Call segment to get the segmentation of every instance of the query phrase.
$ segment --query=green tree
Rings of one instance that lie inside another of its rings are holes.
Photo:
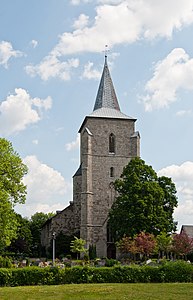
[[[66,235],[62,232],[58,232],[60,233],[56,236],[56,242],[55,253],[56,257],[63,257],[67,255],[72,255],[70,245],[72,240],[74,239],[74,236],[70,235]],[[51,240],[51,253],[53,253],[53,243]]]
[[[14,252],[16,255],[25,256],[31,256],[32,236],[30,228],[30,222],[27,218],[23,218],[20,214],[16,214],[17,224],[18,222],[17,233],[17,237],[12,240],[10,245],[6,250],[10,252]]]
[[[169,251],[171,251],[172,239],[171,235],[168,235],[166,232],[162,232],[156,237],[158,250],[159,254],[159,257],[164,257],[165,254],[167,259],[168,255]]]
[[[14,151],[12,144],[8,141],[6,139],[0,138],[0,251],[5,247],[10,245],[12,239],[16,238],[18,222],[16,216],[14,212],[14,206],[18,203],[24,203],[26,198],[26,187],[22,181],[23,177],[27,172],[27,167],[23,164],[21,159],[16,151]]]
[[[109,223],[117,241],[125,235],[133,237],[135,235],[143,231],[154,234],[156,237],[161,231],[171,232],[176,230],[176,224],[173,219],[173,215],[174,209],[177,205],[176,189],[174,184],[170,178],[164,177],[159,178],[151,166],[146,165],[142,159],[138,158],[133,158],[124,169],[120,179],[117,179],[114,184],[115,190],[119,193],[109,213]]]
[[[72,242],[71,240],[71,247],[70,245],[71,250],[73,253],[77,253],[77,260],[79,256],[79,254],[84,253],[88,252],[87,251],[87,249],[85,247],[86,241],[84,239],[80,238],[74,237],[75,238]]]
[[[6,193],[6,197],[7,196],[9,201],[14,205],[18,203],[25,203],[26,197],[26,187],[22,181],[22,180],[24,176],[27,172],[27,168],[25,164],[23,164],[21,159],[18,153],[14,150],[12,145],[11,142],[7,141],[6,139],[0,138],[0,180],[1,188],[2,192]]]
[[[89,258],[92,260],[96,259],[97,255],[96,250],[96,245],[95,244],[91,244],[90,246],[89,244],[89,251],[88,249],[89,254]]]
[[[16,238],[17,236],[17,227],[18,225],[14,210],[13,211],[12,205],[9,201],[9,197],[7,193],[3,190],[1,188],[1,182],[0,185],[0,251],[2,251],[5,247],[10,245],[12,239]]]
[[[32,243],[31,252],[32,256],[37,257],[41,256],[41,249],[42,251],[41,244],[41,229],[44,223],[50,218],[54,216],[54,213],[50,213],[36,212],[35,214],[31,216],[30,221],[30,228],[32,236]]]

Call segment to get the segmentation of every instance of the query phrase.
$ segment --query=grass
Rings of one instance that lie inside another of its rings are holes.
[[[193,283],[169,283],[165,284],[161,283],[162,284],[84,284],[76,285],[72,284],[70,285],[48,286],[40,286],[8,287],[4,287],[0,288],[0,299],[3,300],[40,300],[48,299],[61,300],[65,299],[68,300],[111,300],[158,300],[193,300]]]

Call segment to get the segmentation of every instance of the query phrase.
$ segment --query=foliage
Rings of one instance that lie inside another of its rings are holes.
[[[44,267],[46,268],[34,267],[24,267],[26,268],[22,268],[12,269],[12,276],[10,282],[12,286],[33,285],[45,284],[48,285],[53,284],[57,284],[61,283],[61,277],[60,279],[58,275],[62,273],[60,269],[56,268]]]
[[[164,282],[193,282],[193,267],[191,264],[184,261],[179,261],[181,260],[174,262],[168,262],[161,267],[161,269],[164,275]]]
[[[9,197],[7,193],[1,189],[2,186],[0,181],[0,250],[2,251],[4,248],[5,247],[10,245],[12,239],[16,238],[17,234],[17,227],[18,225],[12,205],[9,201]]]
[[[154,235],[148,233],[142,232],[132,238],[130,237],[124,236],[117,244],[117,246],[122,254],[124,254],[129,253],[134,255],[134,260],[137,253],[144,255],[146,257],[153,253],[155,251],[156,247],[156,241]]]
[[[110,259],[106,258],[105,261],[105,266],[108,267],[112,267],[119,264],[120,262],[118,260],[114,259]]]
[[[85,248],[86,241],[81,238],[73,237],[75,238],[72,242],[71,240],[71,245],[70,247],[72,252],[77,253],[77,260],[78,258],[78,254],[83,253],[84,253],[88,250],[86,249]]]
[[[176,230],[176,224],[174,223],[173,216],[174,209],[177,205],[176,189],[174,184],[169,177],[158,177],[156,173],[151,166],[146,165],[144,161],[139,158],[133,158],[124,169],[120,179],[117,179],[114,184],[115,190],[117,191],[118,195],[109,213],[109,223],[117,241],[124,236],[124,234],[131,237],[143,231],[157,235],[164,231],[171,232]]]
[[[140,232],[135,238],[136,247],[138,248],[139,253],[144,254],[146,258],[147,257],[155,251],[156,245],[156,241],[153,234],[146,233],[144,232]]]
[[[90,245],[89,246],[89,258],[92,260],[96,258],[97,257],[96,252],[96,245],[92,245],[94,244]]]
[[[0,138],[0,250],[2,251],[4,247],[9,246],[13,238],[16,238],[17,233],[17,229],[18,223],[13,209],[16,203],[24,203],[26,198],[26,187],[22,180],[24,176],[27,172],[27,167],[23,164],[21,159],[17,153],[14,150],[11,143],[5,139]]]
[[[11,268],[13,266],[12,263],[11,259],[7,257],[4,257],[0,256],[0,268]]]
[[[55,248],[55,253],[56,257],[61,258],[69,255],[71,258],[72,254],[70,246],[71,242],[74,238],[74,236],[65,235],[63,232],[58,232],[60,233],[56,236],[55,243],[56,247]],[[52,257],[53,249],[53,242],[51,239],[49,250],[48,248],[49,256]]]
[[[14,151],[12,144],[4,138],[0,138],[0,179],[1,191],[5,193],[6,195],[6,199],[8,196],[8,200],[14,205],[17,203],[24,203],[26,199],[26,187],[22,181],[22,180],[24,176],[27,172],[27,167],[23,164],[21,159],[16,151]]]
[[[138,253],[138,249],[136,245],[135,239],[132,238],[127,236],[124,236],[120,241],[116,243],[116,244],[118,248],[122,254],[132,254],[134,259],[135,259],[135,254]]]
[[[0,286],[11,286],[34,285],[49,285],[68,284],[72,283],[76,284],[85,283],[135,283],[178,282],[193,282],[193,266],[187,262],[181,261],[176,262],[168,262],[155,267],[153,266],[125,266],[103,267],[82,267],[78,266],[70,268],[65,268],[61,269],[56,267],[48,267],[44,268],[36,267],[31,267],[8,269],[0,268]]]
[[[163,257],[166,253],[166,258],[168,255],[169,251],[171,251],[172,241],[172,236],[167,234],[168,233],[164,232],[161,233],[156,237],[157,245],[159,253],[160,258],[161,256]]]
[[[41,229],[44,223],[50,218],[54,216],[54,214],[52,213],[48,213],[48,214],[41,212],[36,212],[35,214],[31,216],[30,221],[30,228],[32,236],[32,246],[31,248],[32,256],[37,257],[41,256],[42,249],[41,244]]]
[[[189,237],[188,236],[185,232],[183,232],[179,234],[175,234],[173,237],[172,244],[172,250],[176,255],[185,256],[190,253],[193,252],[193,239]]]
[[[32,236],[30,228],[30,223],[28,219],[27,218],[23,218],[21,215],[17,214],[16,213],[17,224],[18,222],[17,233],[17,237],[12,240],[10,246],[6,249],[7,251],[15,253],[18,256],[30,256],[31,252],[32,240]]]

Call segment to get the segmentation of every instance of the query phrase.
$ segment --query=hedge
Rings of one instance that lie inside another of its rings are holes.
[[[63,269],[55,267],[48,267],[44,268],[36,267],[30,267],[10,269],[0,268],[0,286],[46,285],[68,284],[72,283],[76,284],[83,283],[143,283],[150,282],[148,283],[165,282],[193,282],[193,265],[183,261],[178,261],[176,262],[170,262],[157,266],[125,266],[103,267],[82,267],[78,266],[70,268],[65,268]]]

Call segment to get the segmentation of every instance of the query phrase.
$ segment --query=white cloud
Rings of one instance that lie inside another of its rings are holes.
[[[154,72],[153,76],[147,83],[145,89],[147,91],[147,95],[142,98],[146,110],[149,111],[156,109],[167,107],[173,102],[177,101],[177,91],[180,89],[186,89],[193,90],[193,58],[190,58],[183,48],[175,48],[169,53],[167,57],[157,63],[154,68]]]
[[[90,21],[88,26],[88,18],[85,14],[80,15],[74,23],[75,30],[71,32],[64,32],[59,38],[59,42],[45,58],[36,66],[31,65],[26,67],[27,73],[33,76],[39,75],[44,81],[51,77],[58,77],[64,80],[70,79],[69,70],[73,66],[68,62],[61,62],[61,56],[76,54],[83,52],[100,52],[107,43],[111,48],[116,45],[136,42],[140,39],[153,39],[157,37],[163,37],[170,38],[175,30],[179,30],[184,26],[191,24],[193,21],[193,0],[188,0],[184,1],[178,0],[170,0],[169,2],[165,0],[160,1],[150,0],[126,0],[122,1],[99,1],[101,4],[96,7],[96,15],[94,19]],[[77,5],[83,2],[79,0],[72,0],[71,4]]]
[[[69,60],[65,62],[61,62],[55,55],[47,55],[40,64],[34,66],[32,65],[27,65],[25,69],[27,73],[33,77],[37,75],[38,75],[42,78],[41,79],[45,81],[51,78],[59,77],[62,80],[69,80],[71,77],[72,68],[77,68],[79,65],[79,60],[77,59],[69,59]]]
[[[80,137],[78,133],[76,140],[71,142],[72,143],[67,143],[65,146],[66,150],[69,151],[79,148],[80,142]]]
[[[33,39],[33,41],[32,39],[30,43],[33,48],[36,48],[38,44],[38,41],[37,41]]]
[[[23,53],[17,50],[14,50],[11,43],[6,41],[1,41],[0,44],[0,65],[5,66],[3,67],[8,68],[8,61],[13,57],[19,57],[23,55]]]
[[[166,37],[171,37],[175,29],[180,29],[184,26],[193,22],[193,0],[188,0],[183,2],[180,0],[161,1],[147,0],[127,0],[117,2],[113,5],[101,5],[96,8],[96,16],[93,25],[89,27],[80,28],[71,33],[66,32],[61,35],[59,43],[52,51],[58,55],[71,54],[86,51],[94,52],[101,51],[106,43],[112,47],[115,45],[125,43],[132,43],[142,38],[152,39],[159,36]]]
[[[64,127],[59,127],[54,130],[57,132],[59,132],[64,131]]]
[[[32,142],[33,144],[38,145],[39,141],[36,139],[35,138]]]
[[[94,63],[89,61],[84,67],[84,70],[82,75],[81,78],[94,79],[100,79],[101,75],[101,70],[98,70],[94,68]],[[114,61],[120,54],[116,52],[113,52],[108,55],[108,65],[110,70],[113,69],[114,65]]]
[[[84,14],[81,14],[78,19],[74,22],[73,27],[73,28],[77,29],[81,29],[88,25],[89,18],[90,17]]]
[[[98,0],[98,3],[105,4],[119,4],[124,0]]]
[[[192,113],[192,111],[190,110],[181,110],[177,112],[176,115],[180,117],[188,115],[191,115]]]
[[[33,198],[35,202],[39,202],[40,200],[43,202],[49,201],[54,196],[52,195],[56,193],[59,195],[64,195],[66,191],[68,186],[63,177],[59,172],[53,169],[45,164],[40,162],[37,158],[38,157],[31,155],[33,156],[27,156],[23,161],[28,167],[29,170],[27,175],[24,178],[24,182],[27,186],[29,194],[30,193],[29,197],[33,197]],[[46,195],[47,201],[45,198]]]
[[[23,162],[28,166],[28,174],[24,178],[24,182],[27,186],[27,200],[25,204],[18,206],[19,210],[23,210],[23,214],[29,216],[33,214],[37,211],[48,212],[64,209],[65,205],[63,201],[64,196],[69,189],[71,192],[71,184],[67,183],[61,174],[57,171],[45,164],[39,161],[37,157],[33,155],[24,158]]]
[[[45,110],[50,109],[52,101],[51,97],[47,97],[46,99],[32,98],[27,91],[21,88],[15,88],[15,94],[10,95],[4,100],[0,104],[0,135],[6,136],[20,131],[25,129],[28,125],[36,123],[41,119],[42,115],[42,111]]]
[[[93,69],[93,65],[95,65],[91,62],[88,62],[84,67],[84,72],[83,70],[82,78],[93,79],[99,79],[101,75],[101,71],[99,71],[95,69]]]
[[[82,3],[87,3],[91,1],[92,0],[72,0],[69,2],[73,5],[80,5]]]
[[[165,175],[163,176],[171,177],[176,186],[178,194],[178,198],[179,204],[175,211],[175,217],[176,221],[179,221],[179,227],[183,224],[193,224],[193,162],[189,161],[187,161],[179,165],[172,165],[165,168],[164,168],[158,172],[159,177],[160,176]]]

